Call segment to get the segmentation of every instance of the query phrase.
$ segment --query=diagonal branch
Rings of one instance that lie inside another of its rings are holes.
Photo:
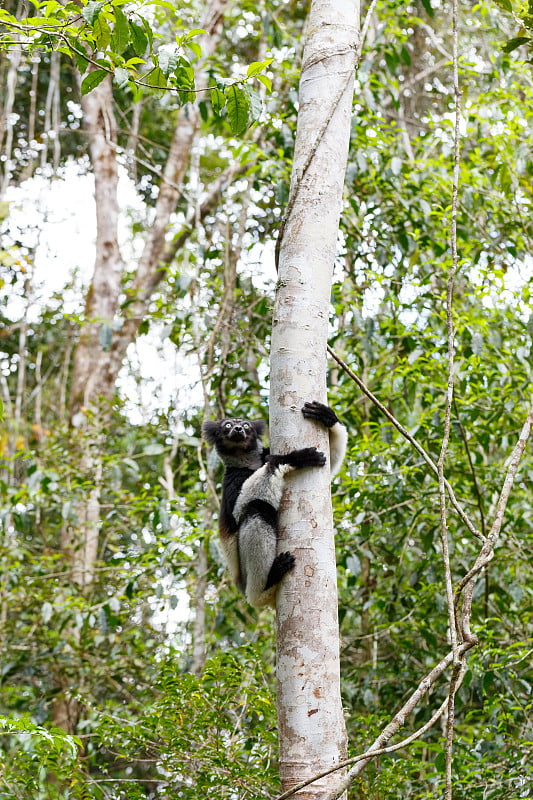
[[[455,605],[458,613],[459,605],[462,598],[462,605],[460,623],[463,641],[477,644],[477,638],[471,631],[470,626],[472,606],[472,599],[477,577],[490,562],[494,556],[494,549],[500,534],[505,510],[521,459],[530,436],[533,425],[533,401],[510,459],[506,475],[498,501],[492,526],[473,566],[462,579],[456,589]]]
[[[72,418],[83,406],[87,407],[99,396],[109,400],[113,395],[116,379],[128,346],[134,340],[141,320],[146,314],[150,298],[166,273],[165,269],[179,247],[167,249],[167,231],[181,193],[183,179],[200,119],[198,108],[190,103],[178,112],[172,143],[162,176],[154,217],[131,287],[127,291],[130,301],[126,306],[126,318],[117,330],[116,320],[122,288],[123,267],[118,246],[117,224],[118,214],[117,186],[118,182],[116,135],[111,80],[107,78],[83,99],[84,109],[95,179],[97,223],[97,253],[92,283],[87,295],[85,314],[86,320],[75,353],[70,408]],[[223,13],[227,0],[208,0],[200,26],[208,32],[204,50],[206,59],[213,53],[219,41]],[[197,75],[202,73],[205,61],[198,64]]]
[[[438,476],[438,468],[432,458],[422,446],[404,427],[368,388],[364,382],[358,376],[328,344],[327,350],[331,356],[386,418],[390,421],[403,437],[414,447],[434,473]],[[459,503],[451,486],[448,481],[444,478],[444,484],[452,505],[471,533],[477,538],[484,542],[484,537],[477,529]]]
[[[422,698],[432,687],[443,672],[452,664],[453,668],[448,696],[441,707],[419,733],[425,732],[441,715],[446,707],[450,713],[450,698],[455,696],[462,682],[466,667],[465,654],[478,643],[477,636],[471,633],[472,599],[477,577],[493,558],[495,546],[500,534],[505,510],[519,466],[533,427],[533,401],[517,442],[511,454],[505,478],[498,501],[492,526],[487,537],[482,537],[476,531],[476,536],[482,540],[483,544],[474,564],[460,582],[455,591],[454,615],[456,620],[454,627],[460,634],[462,639],[422,680],[415,691],[365,753],[356,757],[350,763],[356,762],[334,794],[327,795],[322,800],[336,800],[348,787],[374,756],[408,745],[413,739],[409,737],[391,748],[386,747],[389,741],[405,723],[407,717],[416,707]],[[418,451],[434,472],[438,469],[428,454],[372,393],[361,380],[328,345],[330,354],[381,412]],[[460,508],[448,483],[445,479],[444,485],[452,503],[459,513]],[[346,761],[341,765],[336,765],[335,770],[346,765]],[[277,800],[290,796],[286,793]],[[449,732],[452,721],[446,726]]]
[[[334,792],[323,796],[322,800],[336,800],[349,786],[357,775],[361,773],[370,760],[378,756],[396,751],[411,744],[429,730],[442,715],[446,709],[448,702],[448,696],[425,724],[401,741],[389,746],[388,742],[405,724],[407,718],[419,705],[424,696],[429,693],[441,676],[454,661],[454,652],[447,653],[419,683],[415,690],[372,744],[365,752],[342,762],[321,773],[294,786],[289,790],[278,796],[275,800],[285,800],[306,786],[326,775],[350,765],[355,765],[347,774],[341,785],[337,786]],[[459,654],[462,658],[472,646],[469,642],[459,646]],[[456,690],[464,678],[465,665],[463,664],[456,680]]]
[[[455,332],[453,318],[453,294],[455,278],[458,266],[457,231],[458,192],[459,194],[461,92],[459,83],[458,54],[458,0],[453,0],[452,7],[453,81],[455,107],[451,217],[451,241],[452,263],[447,285],[446,304],[446,315],[448,350],[448,370],[445,415],[444,433],[441,451],[438,462],[442,553],[444,568],[450,639],[454,656],[454,668],[451,679],[448,700],[445,737],[446,764],[445,769],[445,800],[452,800],[452,766],[455,723],[455,698],[459,687],[458,678],[460,671],[465,669],[464,655],[461,664],[458,653],[458,630],[454,605],[453,581],[452,577],[449,552],[449,535],[447,523],[446,498],[444,482],[444,467],[450,435],[452,406],[454,394],[454,340]]]

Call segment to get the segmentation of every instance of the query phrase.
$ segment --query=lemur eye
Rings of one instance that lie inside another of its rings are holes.
[[[244,427],[245,430],[249,430],[250,429],[250,425],[248,423],[244,423],[243,427]]]
[[[231,429],[232,425],[230,422],[226,422],[224,425],[224,428],[227,430]]]

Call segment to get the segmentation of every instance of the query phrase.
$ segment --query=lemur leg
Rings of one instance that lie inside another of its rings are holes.
[[[255,607],[274,603],[276,588],[284,575],[294,567],[295,561],[294,556],[289,552],[277,553],[278,525],[278,511],[284,487],[284,478],[287,473],[295,469],[313,466],[324,466],[326,457],[314,448],[307,448],[284,455],[270,455],[266,464],[249,477],[243,485],[233,512],[239,525],[239,556],[243,589],[248,601]]]
[[[275,584],[269,581],[274,564],[281,566],[283,562],[277,561],[277,513],[281,500],[284,476],[294,468],[289,465],[273,466],[268,462],[246,480],[234,508],[234,514],[239,526],[239,536],[238,543],[242,585],[246,597],[253,606],[261,606],[274,603],[275,587],[285,573],[295,565],[292,555],[285,563],[285,572],[281,571]]]

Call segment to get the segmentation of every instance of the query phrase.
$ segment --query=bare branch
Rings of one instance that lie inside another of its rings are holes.
[[[379,400],[368,388],[364,382],[357,375],[328,344],[327,350],[332,357],[346,373],[357,385],[360,389],[411,445],[416,449],[433,472],[438,476],[438,468],[432,458],[420,444]],[[457,500],[454,492],[448,481],[444,478],[444,485],[448,494],[450,501],[460,517],[472,534],[481,541],[485,541],[484,537],[477,529]]]
[[[500,534],[505,510],[520,462],[530,435],[533,424],[533,401],[529,412],[511,456],[502,489],[500,493],[492,526],[473,566],[463,578],[456,589],[456,598],[455,602],[457,614],[459,604],[462,598],[462,606],[460,624],[463,640],[473,644],[477,644],[477,637],[471,632],[470,625],[472,605],[472,599],[477,577],[490,562],[494,556],[494,549]]]
[[[389,746],[386,744],[405,723],[407,717],[418,705],[425,694],[431,690],[437,680],[448,667],[453,664],[454,654],[451,650],[431,671],[419,684],[417,688],[376,740],[365,752],[346,760],[323,772],[294,786],[289,790],[278,796],[275,800],[284,800],[324,776],[353,764],[354,766],[347,775],[341,786],[337,787],[334,792],[323,796],[320,800],[336,800],[348,787],[370,760],[384,754],[391,753],[408,746],[418,739],[434,725],[446,710],[448,703],[448,696],[441,704],[426,723],[401,741]],[[462,682],[466,668],[466,664],[461,664],[460,671],[456,679],[456,692]],[[467,644],[460,646],[460,656],[464,655],[471,645]]]
[[[454,665],[448,697],[445,750],[446,754],[445,779],[446,783],[445,800],[452,800],[452,768],[455,719],[455,698],[458,687],[458,679],[461,669],[464,674],[465,664],[460,665],[458,653],[457,634],[453,589],[449,552],[449,536],[446,515],[446,497],[444,483],[444,466],[450,434],[454,384],[453,380],[454,356],[453,289],[458,266],[457,233],[457,217],[460,157],[460,115],[461,111],[458,63],[458,0],[453,0],[452,8],[453,80],[455,107],[452,193],[451,216],[451,241],[452,263],[447,285],[446,312],[448,351],[448,371],[443,442],[438,463],[442,553],[443,557],[449,624],[449,632],[454,658]]]

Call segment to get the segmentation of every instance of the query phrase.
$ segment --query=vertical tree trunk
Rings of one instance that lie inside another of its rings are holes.
[[[75,353],[70,408],[73,417],[83,406],[89,406],[99,394],[108,400],[112,394],[116,375],[111,375],[106,368],[112,335],[112,326],[118,307],[123,267],[118,244],[118,171],[116,147],[116,125],[113,109],[112,78],[107,78],[82,100],[85,124],[89,138],[89,147],[95,183],[96,227],[96,254],[93,278],[86,298],[85,311],[85,323]]]
[[[85,123],[89,138],[89,147],[95,179],[96,223],[96,255],[94,271],[85,306],[85,323],[74,353],[72,385],[70,396],[70,417],[74,425],[85,429],[86,440],[93,439],[85,449],[80,469],[95,483],[87,503],[78,509],[77,530],[68,530],[61,543],[72,559],[73,577],[83,586],[91,584],[98,544],[101,465],[98,450],[99,422],[96,402],[99,398],[108,401],[112,399],[117,378],[128,346],[135,338],[140,324],[146,314],[151,297],[164,276],[162,265],[166,241],[165,234],[179,198],[183,179],[199,119],[198,108],[191,106],[180,111],[155,210],[154,220],[132,283],[128,290],[133,299],[123,317],[118,311],[122,289],[123,265],[118,243],[118,171],[116,145],[116,125],[113,109],[112,83],[109,77],[82,99]],[[206,53],[213,53],[220,34],[222,13],[226,0],[208,0],[203,18],[204,26],[210,35],[204,44]],[[96,410],[95,420],[85,419],[84,409]]]
[[[14,119],[12,113],[15,101],[15,95],[18,76],[18,72],[21,61],[22,53],[22,47],[15,46],[9,52],[9,65],[6,82],[6,93],[3,102],[3,107],[0,111],[0,147],[3,157],[3,175],[0,184],[0,198],[4,195],[10,183],[12,170],[12,151],[14,135]],[[18,13],[21,17],[22,6],[19,3]]]
[[[332,274],[349,140],[355,49],[359,25],[358,0],[313,0],[309,15],[300,86],[299,109],[291,193],[280,252],[278,285],[273,318],[271,365],[271,442],[274,453],[313,444],[327,452],[327,434],[303,419],[300,410],[305,400],[326,400],[326,350]],[[277,601],[277,673],[281,781],[285,790],[344,759],[346,736],[340,696],[339,646],[335,555],[328,469],[314,469],[290,477],[280,517],[280,551],[291,550],[296,556],[296,568],[283,582]],[[340,777],[335,773],[298,792],[297,798],[317,797],[334,789]]]

